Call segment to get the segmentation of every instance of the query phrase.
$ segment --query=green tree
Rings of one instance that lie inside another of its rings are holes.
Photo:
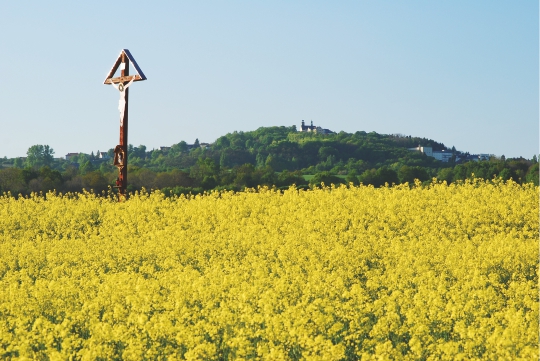
[[[265,158],[259,151],[256,156],[256,166],[257,168],[261,168],[265,166]]]
[[[83,175],[87,173],[92,172],[95,170],[90,160],[87,160],[82,163],[80,163],[80,167],[79,169],[81,174]]]
[[[259,168],[260,173],[261,171],[260,183],[268,186],[277,185],[277,183],[282,181],[286,175],[280,174],[279,178],[279,182],[273,167],[267,166],[263,168]]]
[[[47,166],[40,168],[39,176],[38,178],[41,184],[41,190],[45,192],[46,191],[55,189],[58,190],[62,187],[63,182],[63,178],[60,172],[56,170],[53,170]]]
[[[99,168],[100,173],[104,174],[107,173],[111,172],[115,169],[116,169],[112,164],[107,162],[102,162]]]
[[[219,165],[220,165],[221,168],[227,167],[229,163],[228,162],[227,156],[225,152],[221,152]]]
[[[44,166],[51,166],[53,162],[54,158],[53,159],[54,150],[47,145],[33,145],[28,149],[27,153],[26,166],[30,168],[34,168],[36,169],[40,168]]]
[[[130,182],[136,189],[140,189],[144,187],[148,190],[153,189],[156,177],[156,173],[151,170],[147,168],[142,168],[133,172],[129,176]]]
[[[498,177],[499,177],[506,181],[506,180],[510,180],[508,179],[512,178],[512,173],[510,169],[506,168],[505,168],[499,173]]]
[[[215,145],[217,149],[221,149],[230,147],[230,141],[227,136],[221,136],[216,140]]]
[[[189,176],[189,173],[181,171],[177,169],[174,169],[170,172],[164,172],[158,173],[154,181],[155,186],[158,190],[167,187],[171,187],[171,188],[179,186],[184,187],[192,187],[194,184],[194,179]]]
[[[387,183],[390,185],[399,183],[398,174],[393,170],[387,167],[380,167],[382,168],[367,170],[358,177],[360,182],[364,184],[370,184],[376,187],[380,187],[385,185]]]
[[[283,187],[289,186],[294,184],[297,185],[302,185],[307,183],[302,176],[299,171],[291,172],[285,170],[279,174],[278,179],[277,185]]]
[[[373,185],[377,183],[379,183],[377,177],[376,172],[378,171],[375,169],[368,169],[361,173],[358,178],[360,183],[364,184],[365,185]]]
[[[259,182],[258,175],[255,171],[255,167],[251,164],[247,163],[233,169],[235,173],[234,185],[239,189],[246,187],[255,187]]]
[[[452,182],[454,178],[453,169],[451,168],[443,168],[438,172],[437,177],[438,179],[442,181],[447,181],[445,182],[450,183]]]
[[[356,170],[352,169],[354,170],[349,171],[345,179],[347,183],[347,184],[352,183],[354,184],[352,185],[358,185],[359,183],[357,174]]]
[[[188,151],[188,147],[186,142],[184,141],[182,141],[178,143],[173,145],[168,153],[172,156],[176,156]],[[151,153],[153,158],[154,154],[157,151],[155,151]]]
[[[81,176],[82,187],[88,191],[92,190],[93,192],[98,193],[102,192],[107,190],[109,185],[107,180],[101,173],[97,171],[93,171]]]
[[[405,183],[407,182],[412,184],[417,179],[423,182],[424,181],[429,180],[429,176],[427,172],[423,167],[417,166],[412,167],[406,165],[401,167],[398,171],[398,175],[400,183]]]
[[[265,166],[268,166],[274,169],[277,168],[278,164],[278,163],[275,158],[275,157],[269,154],[266,159],[265,164]]]
[[[131,157],[135,158],[135,157],[143,159],[146,158],[146,146],[144,145],[139,145],[138,147],[134,147],[130,145],[130,149],[128,152],[129,159],[133,159]]]
[[[399,182],[398,174],[393,170],[387,167],[382,167],[377,170],[376,176],[377,174],[377,179],[379,183],[378,186],[383,186],[386,182],[390,185],[394,184],[398,184]]]
[[[18,195],[20,193],[24,193],[26,189],[26,183],[23,174],[23,170],[16,168],[7,168],[0,171],[0,193],[6,192],[10,192],[14,195]]]
[[[332,174],[328,171],[324,171],[322,172],[316,173],[310,181],[311,186],[312,185],[321,185],[323,182],[325,186],[329,186],[332,184],[336,185],[340,184],[344,182],[344,180]]]
[[[215,163],[213,159],[209,158],[205,158],[199,157],[195,165],[191,167],[190,172],[190,176],[198,180],[198,181],[202,181],[206,176],[214,176],[219,174],[219,165]]]
[[[77,158],[77,163],[81,164],[81,165],[88,161],[89,161],[89,157],[85,154],[80,152]]]
[[[201,182],[201,187],[205,190],[210,190],[214,188],[218,185],[218,183],[216,179],[216,176],[205,176]]]
[[[17,157],[19,158],[15,158],[13,162],[13,167],[16,168],[23,168],[24,164],[23,160],[21,159],[23,158]]]
[[[319,149],[318,154],[320,159],[323,160],[329,159],[327,158],[333,155],[334,157],[338,155],[338,151],[333,147],[329,146],[324,146],[320,148]]]
[[[539,164],[540,163],[536,162],[528,169],[526,176],[526,182],[531,182],[535,184],[537,187],[539,184]]]

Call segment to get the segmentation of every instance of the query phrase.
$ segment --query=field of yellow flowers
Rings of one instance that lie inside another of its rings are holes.
[[[0,196],[0,359],[85,360],[109,359],[266,360],[496,360],[538,360],[539,188],[532,185],[519,185],[513,182],[475,180],[453,185],[434,183],[428,187],[403,185],[392,187],[331,187],[305,191],[292,188],[284,192],[266,189],[216,193],[193,197],[167,198],[158,192],[136,195],[119,204],[111,197],[86,194],[63,196],[51,194],[16,199],[8,195]]]

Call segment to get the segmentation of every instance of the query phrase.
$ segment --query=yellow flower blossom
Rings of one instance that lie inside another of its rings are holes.
[[[539,189],[533,185],[475,179],[457,184],[434,183],[424,188],[420,184],[378,188],[370,186],[328,187],[306,191],[292,188],[284,192],[266,188],[241,192],[214,192],[203,195],[166,198],[159,192],[137,193],[121,204],[112,197],[95,196],[89,193],[61,195],[51,193],[16,199],[9,195],[0,196],[0,359],[249,360],[409,360],[538,359],[538,203]]]

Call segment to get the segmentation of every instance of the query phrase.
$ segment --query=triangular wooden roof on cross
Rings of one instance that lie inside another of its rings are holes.
[[[123,55],[129,60],[134,67],[137,73],[136,77],[134,81],[142,81],[147,79],[146,77],[138,65],[136,61],[128,49],[122,49],[122,50],[115,63],[105,79],[104,84],[119,83],[130,81],[134,76],[126,76],[122,77],[122,76],[116,78],[112,78],[120,65],[122,63]]]

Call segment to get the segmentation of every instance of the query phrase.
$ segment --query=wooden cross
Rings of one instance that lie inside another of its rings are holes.
[[[118,188],[118,198],[120,202],[126,196],[127,180],[128,150],[128,115],[129,85],[135,81],[142,81],[147,79],[128,49],[123,49],[112,68],[105,79],[104,84],[110,84],[119,90],[120,94],[119,108],[120,114],[120,138],[119,143],[115,148],[114,153],[114,165],[118,168],[119,174],[117,179],[115,188]],[[129,70],[130,62],[138,74],[134,76],[129,76]],[[121,73],[119,77],[112,78],[120,66]]]

